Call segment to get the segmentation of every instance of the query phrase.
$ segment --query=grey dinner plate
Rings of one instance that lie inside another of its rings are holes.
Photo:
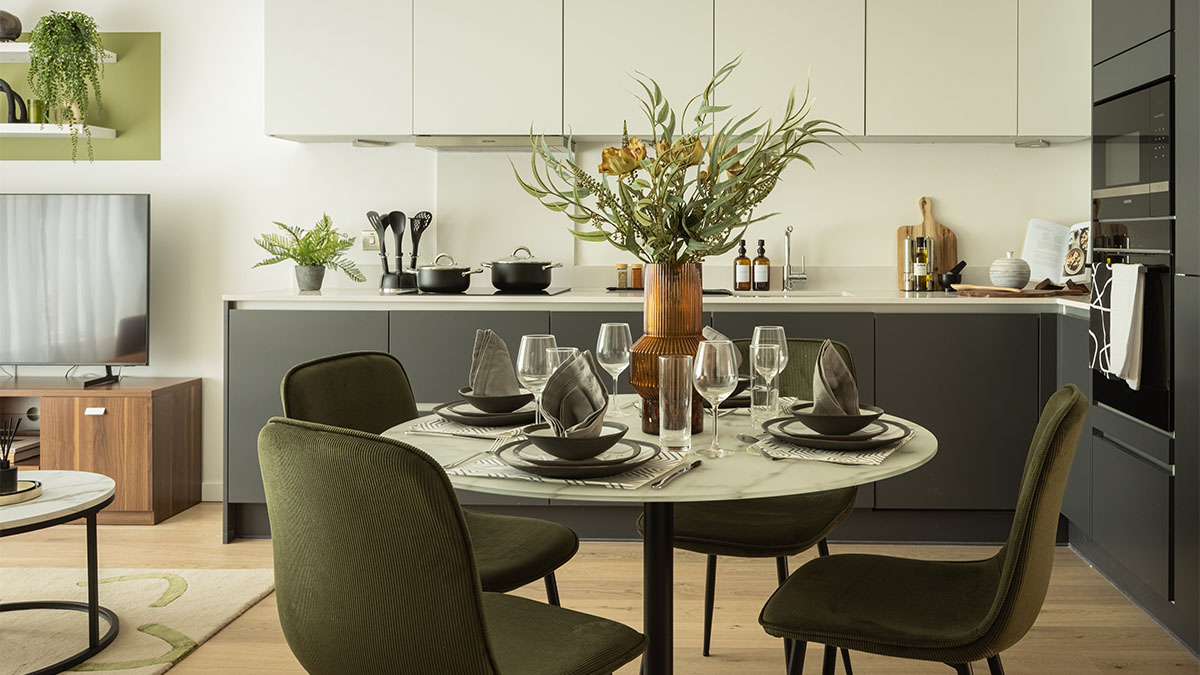
[[[888,429],[886,423],[880,422],[872,422],[862,429],[851,434],[839,435],[821,434],[805,424],[801,418],[792,418],[779,424],[778,429],[785,434],[798,438],[837,441],[865,440],[883,433]]]
[[[621,444],[636,444],[639,448],[638,454],[625,462],[601,465],[579,466],[573,462],[570,466],[556,465],[549,466],[532,463],[521,458],[518,454],[518,448],[531,443],[527,440],[513,441],[503,446],[497,453],[497,457],[510,466],[529,473],[549,478],[580,479],[602,478],[619,474],[637,468],[659,455],[660,449],[657,445],[642,441],[622,439]]]
[[[819,449],[852,451],[857,450],[870,450],[900,441],[913,431],[899,421],[883,420],[879,422],[887,427],[885,431],[866,439],[858,440],[832,440],[810,437],[799,437],[785,432],[780,429],[781,425],[794,419],[789,417],[770,420],[764,424],[764,430],[776,439],[799,446]]]
[[[535,417],[535,410],[520,410],[508,413],[488,413],[480,411],[472,406],[466,400],[460,400],[439,405],[434,408],[432,412],[446,419],[468,425],[485,427],[500,426],[508,426],[533,423]]]
[[[559,458],[534,445],[532,441],[528,444],[519,444],[514,449],[514,455],[524,461],[542,466],[582,467],[603,466],[626,462],[638,456],[643,451],[637,441],[620,439],[612,447],[589,459],[573,460]]]

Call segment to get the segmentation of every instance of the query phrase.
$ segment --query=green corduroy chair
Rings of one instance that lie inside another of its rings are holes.
[[[619,623],[518,597],[481,591],[466,521],[446,475],[432,458],[410,445],[364,432],[274,417],[259,434],[259,454],[272,536],[278,614],[288,645],[306,671],[315,675],[341,675],[347,673],[453,673],[457,675],[603,675],[637,658],[645,648],[645,636]]]
[[[402,364],[392,355],[382,352],[352,352],[321,358],[294,366],[283,378],[281,389],[285,417],[377,434],[418,416],[414,395]],[[544,578],[549,601],[557,606],[559,599],[554,571],[573,557],[578,549],[578,538],[571,529],[557,523],[538,519],[465,511],[478,569],[484,590],[504,593]]]
[[[962,674],[972,674],[971,662],[987,659],[992,675],[1003,675],[1000,653],[1021,640],[1040,613],[1051,575],[1058,518],[1063,494],[1089,403],[1076,386],[1068,385],[1051,396],[1044,409],[1029,449],[1013,523],[1007,542],[995,555],[985,560],[964,562],[925,561],[875,555],[847,554],[819,558],[802,566],[777,590],[763,608],[759,621],[769,635],[794,640],[790,673],[801,673],[806,642],[824,643],[826,672],[832,672],[832,648],[839,647],[903,658],[946,663]]]
[[[774,498],[676,504],[675,509],[674,547],[706,554],[705,609],[702,654],[709,656],[716,573],[717,556],[776,557],[778,581],[781,585],[787,577],[787,556],[799,554],[817,545],[819,556],[829,555],[826,536],[852,512],[857,494],[856,486],[836,490]],[[813,374],[822,339],[788,339],[789,359],[786,371],[779,376],[780,395],[811,399]],[[748,372],[750,340],[733,340],[742,355],[743,371]],[[835,341],[834,345],[854,374],[854,362],[848,346]],[[852,672],[848,652],[842,652],[847,672]],[[643,520],[638,520],[638,531],[642,532]]]

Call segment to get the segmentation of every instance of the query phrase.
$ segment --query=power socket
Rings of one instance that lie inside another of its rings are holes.
[[[380,247],[377,233],[373,230],[368,230],[362,230],[361,239],[362,250],[367,251],[378,251]]]

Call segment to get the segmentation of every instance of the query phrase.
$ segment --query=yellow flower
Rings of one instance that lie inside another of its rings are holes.
[[[670,150],[674,160],[687,166],[696,166],[702,161],[705,151],[703,144],[698,138],[692,144],[688,144],[682,139],[676,142]]]
[[[664,140],[658,140],[657,147],[658,155],[660,159],[665,159],[667,154],[670,149],[670,145]]]
[[[647,149],[644,143],[636,136],[630,138],[628,144],[628,150],[630,150],[635,158],[639,161],[645,158],[647,153]]]
[[[706,182],[708,178],[708,173],[709,175],[708,169],[704,169],[699,172],[698,178],[700,182]]]
[[[620,177],[628,174],[638,167],[638,160],[630,148],[621,148],[609,147],[602,150],[602,161],[598,168],[601,173]]]

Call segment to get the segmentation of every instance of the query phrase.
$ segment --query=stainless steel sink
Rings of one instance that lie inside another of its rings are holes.
[[[775,291],[746,291],[734,292],[734,297],[769,298],[818,298],[825,297],[834,298],[855,297],[851,292],[840,291],[799,290],[779,290]]]

